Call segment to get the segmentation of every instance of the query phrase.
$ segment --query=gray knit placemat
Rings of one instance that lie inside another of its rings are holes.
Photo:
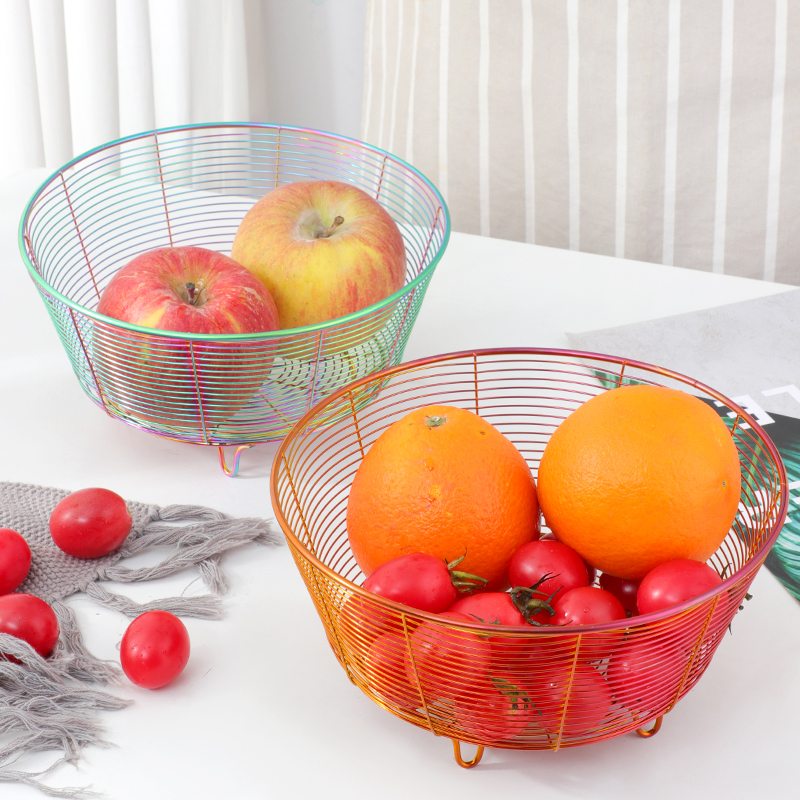
[[[257,518],[235,518],[204,506],[174,505],[163,507],[127,501],[134,522],[130,535],[119,549],[100,559],[77,559],[56,548],[49,533],[49,519],[53,509],[70,492],[36,485],[0,482],[0,527],[12,528],[24,536],[32,550],[31,570],[18,591],[36,595],[50,604],[59,619],[60,637],[53,655],[44,660],[25,642],[0,632],[0,654],[6,653],[24,663],[15,663],[0,656],[0,743],[0,782],[21,782],[35,787],[51,797],[95,797],[97,793],[81,788],[52,788],[38,779],[61,763],[77,763],[86,744],[107,746],[97,716],[98,710],[123,708],[128,703],[107,692],[87,686],[119,682],[121,672],[115,663],[98,660],[85,648],[75,614],[63,599],[81,591],[101,604],[133,618],[149,610],[165,610],[179,615],[208,618],[221,616],[221,595],[228,589],[218,561],[222,553],[244,543],[278,544],[280,540],[271,522]],[[106,589],[104,581],[131,582],[162,578],[190,567],[196,568],[209,590],[205,595],[172,597],[141,604]],[[36,774],[15,769],[15,762],[26,753],[53,750],[63,753],[48,769]],[[125,558],[154,546],[172,546],[167,556],[154,566],[134,569],[118,563]]]

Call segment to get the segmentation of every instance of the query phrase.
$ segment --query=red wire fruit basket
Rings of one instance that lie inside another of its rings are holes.
[[[708,386],[669,370],[622,358],[567,350],[511,349],[467,352],[432,357],[393,367],[351,383],[315,406],[299,420],[278,448],[271,475],[271,494],[275,512],[335,654],[351,681],[382,707],[413,724],[452,739],[457,762],[466,767],[478,764],[485,746],[526,750],[557,749],[595,742],[634,731],[645,737],[657,732],[663,717],[700,679],[744,599],[750,585],[780,531],[787,509],[786,473],[775,446],[745,410]],[[516,445],[536,475],[543,448],[561,421],[590,397],[623,384],[666,385],[689,392],[717,408],[730,429],[741,463],[742,493],[739,511],[728,535],[708,562],[723,579],[718,587],[681,605],[614,623],[573,628],[513,628],[454,621],[397,604],[362,589],[363,576],[350,550],[346,527],[346,510],[350,484],[365,452],[387,427],[413,409],[432,404],[448,404],[472,410],[492,424]],[[462,759],[461,741],[479,746],[472,761]]]

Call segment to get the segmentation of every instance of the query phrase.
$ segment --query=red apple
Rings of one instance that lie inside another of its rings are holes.
[[[350,314],[378,302],[402,288],[406,272],[405,249],[399,229],[388,213],[377,201],[355,186],[337,181],[291,182],[269,192],[250,209],[241,222],[233,243],[232,256],[261,280],[275,299],[281,328],[295,328],[319,323]]]
[[[205,342],[142,334],[97,322],[94,331],[93,348],[95,372],[105,402],[138,421],[154,422],[181,435],[187,428],[207,431],[227,421],[253,397],[265,380],[272,366],[271,347],[239,342]],[[161,248],[140,254],[116,273],[103,292],[97,308],[99,313],[126,322],[157,330],[210,334],[243,334],[277,330],[278,318],[275,304],[265,286],[234,260],[217,252],[196,247]]]

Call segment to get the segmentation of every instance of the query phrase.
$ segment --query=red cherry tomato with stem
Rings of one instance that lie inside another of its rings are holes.
[[[25,641],[43,658],[51,654],[58,640],[59,634],[59,626],[55,613],[45,601],[33,595],[21,593],[12,593],[0,596],[0,632],[9,634]],[[6,656],[9,660],[18,661],[14,657]]]
[[[60,501],[51,514],[49,526],[53,540],[61,550],[74,557],[86,559],[97,558],[108,554],[115,550],[125,541],[132,527],[132,518],[123,498],[110,490],[99,488],[87,488],[72,493]]]
[[[487,638],[468,630],[458,630],[427,621],[420,624],[410,635],[411,654],[406,653],[405,668],[409,683],[416,687],[418,679],[427,701],[453,699],[461,694],[467,686],[482,679],[489,670],[491,662],[491,646]],[[448,610],[440,615],[445,620],[457,622],[475,622],[469,616]]]
[[[145,688],[156,689],[166,685],[175,679],[183,670],[188,660],[190,652],[190,644],[188,632],[182,621],[174,615],[165,611],[154,610],[140,614],[128,627],[123,637],[120,649],[121,668],[132,682]]]
[[[540,539],[525,544],[516,550],[512,556],[509,566],[509,580],[512,587],[535,587],[546,597],[551,597],[551,603],[561,595],[575,588],[589,585],[588,572],[584,561],[576,551],[564,544],[555,540],[544,540]]]
[[[462,694],[456,698],[454,706],[455,719],[458,725],[471,736],[483,740],[510,740],[519,736],[538,713],[533,701],[530,689],[513,674],[493,671],[480,680],[471,692]]]
[[[546,598],[539,598],[535,593],[529,593],[523,588],[508,592],[488,592],[474,595],[460,599],[451,607],[451,611],[466,614],[472,621],[499,627],[512,627],[534,629],[549,625],[551,607],[546,605]],[[492,649],[494,667],[502,669],[524,669],[530,660],[557,657],[564,653],[564,646],[558,637],[543,636],[539,637],[524,637],[508,636],[500,634],[487,637]]]
[[[0,528],[0,595],[4,595],[14,591],[21,585],[28,573],[31,565],[31,552],[27,542],[23,536],[16,531],[6,528]]]
[[[505,592],[485,592],[464,597],[456,601],[451,607],[451,611],[464,614],[474,622],[479,622],[489,625],[528,627],[528,623],[523,615],[514,603],[510,594]]]
[[[450,563],[429,554],[417,552],[402,555],[383,564],[374,570],[363,583],[363,588],[381,596],[417,609],[434,613],[445,611],[455,603],[459,596],[459,591],[485,586],[486,580],[454,569],[464,557]]]

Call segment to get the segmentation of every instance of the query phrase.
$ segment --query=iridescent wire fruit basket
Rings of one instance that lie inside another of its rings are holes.
[[[311,406],[348,382],[399,362],[430,280],[450,237],[449,213],[441,195],[421,173],[391,154],[358,141],[314,130],[255,123],[221,123],[162,129],[117,140],[78,157],[51,176],[33,195],[20,222],[19,243],[22,256],[54,323],[84,392],[111,416],[154,434],[183,442],[219,447],[222,466],[230,474],[222,447],[237,445],[233,472],[242,448],[283,437]],[[288,182],[322,179],[352,183],[378,200],[397,223],[406,246],[406,285],[383,301],[348,316],[307,327],[253,335],[174,334],[120,322],[95,312],[100,294],[116,271],[139,253],[159,247],[193,245],[229,254],[238,225],[251,206],[268,191]]]
[[[474,767],[486,746],[526,750],[557,749],[596,742],[633,731],[647,737],[659,729],[663,717],[698,682],[745,598],[747,590],[780,531],[787,509],[786,474],[776,448],[750,415],[714,389],[669,370],[623,358],[565,350],[513,349],[468,352],[432,357],[390,368],[340,389],[305,414],[279,446],[271,473],[271,496],[276,515],[326,631],[330,646],[352,682],[388,711],[437,735],[452,739],[457,762]],[[729,427],[741,460],[742,500],[730,533],[708,562],[724,579],[716,589],[681,605],[616,623],[575,628],[515,628],[455,622],[380,598],[360,588],[364,578],[348,546],[346,510],[350,485],[365,452],[387,427],[411,410],[431,404],[455,405],[479,414],[512,440],[535,473],[548,438],[565,417],[588,399],[611,388],[630,383],[668,386],[689,392],[715,407]],[[510,735],[498,708],[486,700],[486,641],[491,645],[490,671],[518,690],[528,712],[524,727]],[[423,672],[426,646],[445,637],[458,657]],[[395,652],[375,651],[378,634],[385,632],[388,617],[394,634]],[[460,753],[462,741],[479,746],[475,758],[466,762]]]

